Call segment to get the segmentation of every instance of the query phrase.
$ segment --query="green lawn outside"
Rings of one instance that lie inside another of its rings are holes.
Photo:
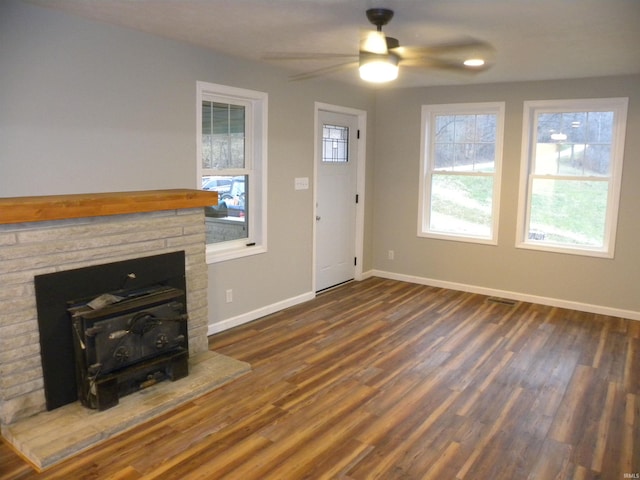
[[[567,245],[591,246],[602,247],[604,234],[608,191],[608,181],[567,180],[536,178],[533,183],[530,230],[540,234],[539,241]],[[486,232],[491,225],[491,213],[493,178],[488,176],[440,175],[433,176],[432,209],[432,217],[441,216],[458,220],[464,225],[465,232],[458,231],[453,226],[449,233],[464,233],[473,234],[474,227],[478,232]]]

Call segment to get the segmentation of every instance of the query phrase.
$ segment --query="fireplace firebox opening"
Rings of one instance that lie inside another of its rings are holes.
[[[35,286],[45,395],[47,411],[79,400],[87,407],[104,410],[118,403],[118,398],[165,379],[176,380],[188,374],[188,340],[185,268],[185,251],[181,251],[35,276]]]

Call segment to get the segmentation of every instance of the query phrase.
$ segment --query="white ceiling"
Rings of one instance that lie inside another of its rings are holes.
[[[496,48],[495,63],[491,69],[473,76],[434,70],[402,68],[394,87],[401,87],[589,77],[640,73],[640,0],[30,0],[34,3],[59,9],[103,22],[115,24],[203,46],[222,53],[259,61],[270,52],[304,52],[357,53],[361,28],[375,28],[366,20],[365,9],[384,6],[395,11],[395,17],[382,31],[398,39],[402,45],[437,45],[473,38],[490,42]],[[299,73],[330,65],[324,61],[278,61],[270,62]],[[349,71],[331,74],[328,78],[355,83],[360,82],[355,68]]]

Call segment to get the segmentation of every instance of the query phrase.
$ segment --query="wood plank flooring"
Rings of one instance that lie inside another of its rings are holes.
[[[525,303],[506,305],[478,295],[376,278],[350,283],[324,293],[313,300],[210,338],[210,349],[251,363],[253,372],[158,419],[39,474],[13,453],[5,444],[0,445],[0,479],[283,479],[557,479],[619,479],[640,477],[640,322]]]

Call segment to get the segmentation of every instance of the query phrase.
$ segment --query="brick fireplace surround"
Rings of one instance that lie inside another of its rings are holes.
[[[46,410],[37,318],[34,277],[43,274],[184,250],[187,294],[189,349],[191,357],[208,352],[207,331],[207,267],[205,257],[205,227],[203,206],[217,204],[217,193],[194,190],[158,190],[154,191],[11,198],[0,198],[0,424],[3,436],[11,442],[11,426],[24,419],[30,419]],[[31,459],[39,468],[38,461]]]

